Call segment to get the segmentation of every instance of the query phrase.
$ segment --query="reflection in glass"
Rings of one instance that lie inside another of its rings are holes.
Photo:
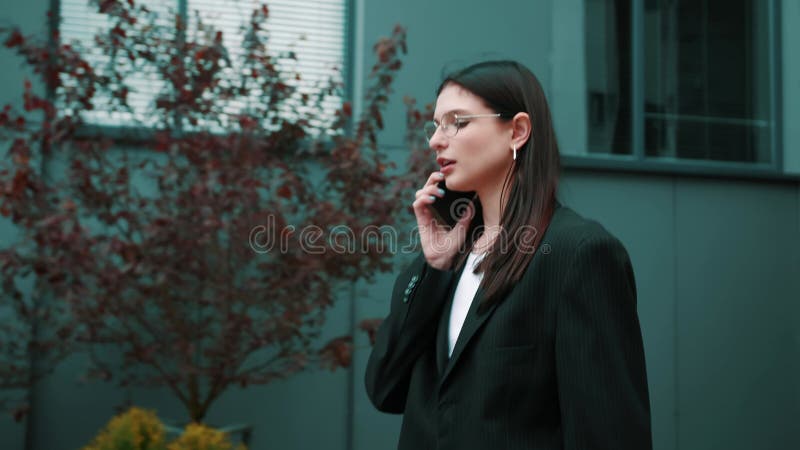
[[[631,154],[631,26],[631,0],[586,0],[584,4],[585,20],[585,42],[588,131],[588,147],[590,153],[606,153]]]
[[[649,156],[748,162],[770,162],[770,137],[772,122],[770,115],[768,37],[769,28],[767,2],[762,0],[646,0],[645,5],[645,153]]]

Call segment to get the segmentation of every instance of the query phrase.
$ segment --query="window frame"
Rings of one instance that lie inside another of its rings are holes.
[[[783,121],[781,97],[782,82],[781,71],[781,53],[780,2],[776,0],[767,0],[768,58],[771,72],[768,78],[771,84],[769,89],[771,122],[770,133],[770,153],[771,159],[770,163],[725,161],[647,156],[645,152],[645,63],[644,28],[645,0],[629,0],[631,4],[631,21],[630,26],[631,50],[631,154],[597,153],[573,154],[561,153],[564,167],[582,170],[597,170],[652,174],[665,174],[779,181],[800,181],[800,174],[785,173],[783,162]]]

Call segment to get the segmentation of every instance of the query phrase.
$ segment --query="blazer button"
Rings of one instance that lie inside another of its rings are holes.
[[[419,278],[417,274],[413,275],[409,282],[405,291],[404,292],[403,302],[406,303],[409,301],[409,297],[413,291]]]

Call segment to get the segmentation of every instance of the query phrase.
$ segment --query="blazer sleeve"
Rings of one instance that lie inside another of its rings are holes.
[[[652,448],[650,409],[642,336],[637,313],[635,280],[628,254],[620,242],[610,234],[587,237],[579,244],[567,274],[557,314],[555,345],[556,369],[564,445],[565,450],[643,450]]]
[[[392,293],[389,315],[383,321],[377,331],[374,345],[369,358],[365,378],[366,391],[373,405],[380,411],[391,413],[403,413],[412,370],[416,361],[425,350],[435,346],[436,328],[449,284],[453,276],[453,270],[439,270],[429,266],[421,253],[396,279]]]

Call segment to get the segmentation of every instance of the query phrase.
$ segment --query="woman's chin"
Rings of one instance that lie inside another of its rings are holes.
[[[445,182],[446,188],[449,190],[459,190],[455,187],[459,184],[456,178],[450,176],[446,176],[444,180]]]
[[[456,176],[451,176],[445,178],[446,189],[453,191],[468,192],[472,190],[469,185],[461,180]]]

